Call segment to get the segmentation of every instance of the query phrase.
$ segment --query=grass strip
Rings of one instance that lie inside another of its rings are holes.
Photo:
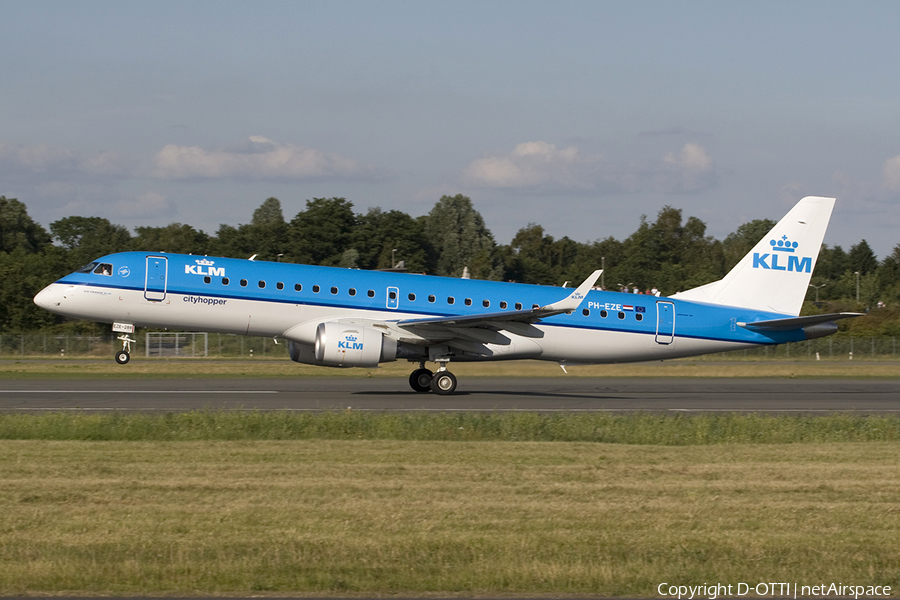
[[[0,595],[64,594],[73,590],[92,595],[329,595],[608,596],[653,597],[662,581],[694,585],[714,582],[789,581],[807,585],[833,582],[900,587],[900,497],[896,492],[900,458],[897,443],[772,445],[742,444],[672,447],[605,444],[512,442],[300,441],[93,442],[20,440],[0,442]]]
[[[497,441],[587,442],[623,444],[680,446],[721,444],[768,444],[900,441],[900,417],[846,413],[823,416],[800,416],[723,413],[685,415],[581,413],[380,413],[349,411],[314,413],[279,411],[238,412],[222,410],[206,410],[192,412],[155,414],[58,412],[42,414],[0,414],[0,439],[125,441],[308,440]]]

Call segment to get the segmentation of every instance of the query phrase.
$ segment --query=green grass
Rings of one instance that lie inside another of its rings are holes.
[[[678,415],[583,413],[381,413],[349,411],[317,413],[274,411],[237,412],[224,410],[156,414],[62,412],[43,414],[0,414],[0,439],[129,441],[308,440],[504,441],[589,442],[673,446],[746,443],[769,444],[878,441],[883,442],[900,442],[900,416],[867,416],[850,413],[822,416],[775,416],[731,413]]]
[[[810,586],[829,581],[900,588],[900,496],[896,493],[900,462],[897,443],[716,444],[677,447],[588,443],[291,440],[287,441],[98,442],[15,440],[0,443],[0,595],[78,594],[199,595],[307,595],[656,596],[656,586],[664,581],[695,585],[712,582],[791,581]]]
[[[170,414],[89,413],[0,414],[0,595],[82,594],[87,595],[508,596],[655,596],[660,582],[697,585],[713,582],[788,581],[810,586],[830,582],[892,586],[895,597],[900,589],[900,417],[847,414],[807,417],[748,414],[626,415],[570,413],[503,413],[235,412],[211,410]]]

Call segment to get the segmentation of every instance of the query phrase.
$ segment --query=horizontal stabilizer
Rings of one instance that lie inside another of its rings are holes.
[[[834,321],[841,319],[861,316],[865,316],[865,313],[856,313],[842,312],[817,315],[803,316],[752,322],[748,323],[738,322],[737,325],[744,328],[759,331],[786,331]]]

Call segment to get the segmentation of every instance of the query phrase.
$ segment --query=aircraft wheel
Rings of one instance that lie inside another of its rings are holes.
[[[422,393],[431,391],[430,385],[432,380],[433,372],[423,367],[412,372],[409,378],[409,383],[412,389],[417,392]]]
[[[116,353],[115,355],[115,359],[118,364],[125,364],[129,362],[130,358],[130,354],[124,350]]]
[[[457,386],[457,379],[450,371],[438,371],[432,378],[430,387],[433,392],[440,395],[448,395],[453,393]]]

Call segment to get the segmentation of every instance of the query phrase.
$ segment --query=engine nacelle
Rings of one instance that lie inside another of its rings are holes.
[[[289,355],[292,361],[300,363],[313,365],[317,364],[315,358],[315,351],[314,346],[293,341],[288,342]]]
[[[292,360],[303,363],[337,367],[375,367],[381,362],[395,361],[397,357],[397,341],[374,328],[336,322],[324,322],[317,326],[314,347],[294,342],[290,342],[290,353]]]

